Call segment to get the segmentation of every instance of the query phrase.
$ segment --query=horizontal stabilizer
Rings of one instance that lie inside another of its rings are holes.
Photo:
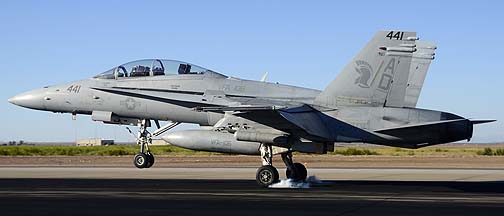
[[[470,122],[473,124],[482,124],[487,123],[494,122],[497,120],[490,119],[486,119],[474,120],[470,119]]]
[[[415,128],[433,126],[438,125],[455,122],[461,121],[465,121],[468,119],[455,119],[451,120],[446,120],[431,122],[427,122],[416,124],[410,124],[402,126],[391,128],[389,128],[377,130],[375,132],[388,134],[386,132],[396,131],[401,130]]]
[[[472,137],[473,128],[473,124],[470,120],[462,118],[458,118],[460,119],[445,120],[416,124],[412,124],[393,128],[376,130],[374,132],[398,138],[403,140],[407,140],[412,144],[435,144],[452,142],[460,140],[469,139]]]

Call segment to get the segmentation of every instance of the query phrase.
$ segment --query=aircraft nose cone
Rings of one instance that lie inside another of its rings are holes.
[[[11,97],[13,98],[9,98],[8,101],[10,103],[15,104],[15,99],[16,101],[15,97]]]
[[[34,90],[32,91],[31,91],[20,94],[8,99],[8,102],[22,107],[41,110],[45,109],[44,102],[44,98],[45,94],[44,91],[40,90]]]

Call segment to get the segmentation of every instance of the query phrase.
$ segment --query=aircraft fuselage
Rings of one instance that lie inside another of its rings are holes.
[[[95,111],[104,111],[111,112],[120,117],[193,123],[205,126],[213,125],[222,118],[223,114],[208,112],[199,112],[187,107],[203,106],[211,104],[232,105],[238,101],[244,101],[252,103],[256,101],[260,102],[269,100],[298,103],[311,103],[320,92],[319,90],[310,89],[280,84],[223,77],[212,73],[202,74],[173,75],[146,77],[136,77],[120,79],[99,79],[95,78],[50,86],[23,93],[10,99],[12,103],[29,108],[47,111],[66,113],[85,114],[91,115]],[[231,97],[233,101],[226,100]]]

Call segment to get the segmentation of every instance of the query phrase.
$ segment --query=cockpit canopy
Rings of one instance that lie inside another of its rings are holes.
[[[98,75],[94,76],[94,78],[101,79],[114,79],[132,77],[139,77],[158,76],[167,75],[198,74],[202,74],[211,73],[219,76],[226,77],[223,75],[215,72],[195,65],[184,62],[174,60],[154,59],[147,59],[143,60],[139,60],[126,63],[111,69]]]

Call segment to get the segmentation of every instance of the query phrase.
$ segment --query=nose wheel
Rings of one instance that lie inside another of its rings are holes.
[[[135,155],[133,162],[136,167],[141,169],[144,168],[149,168],[153,166],[155,161],[154,155],[150,152],[149,145],[152,144],[152,136],[158,136],[167,131],[175,127],[181,123],[179,122],[172,122],[162,127],[160,125],[158,120],[154,120],[155,123],[158,129],[151,134],[147,129],[151,125],[150,120],[142,119],[139,124],[140,129],[138,134],[136,137],[138,146],[140,144],[140,152]],[[130,133],[133,134],[129,128],[127,128]]]
[[[133,159],[134,164],[136,167],[141,169],[146,168],[151,168],[155,161],[153,154],[149,152],[143,153],[139,152],[141,153],[137,153],[134,157],[134,161]]]
[[[135,155],[133,161],[134,165],[138,168],[142,169],[144,168],[148,168],[152,167],[155,161],[154,156],[150,151],[149,148],[149,144],[152,144],[152,141],[151,134],[147,131],[147,127],[151,126],[150,125],[150,121],[148,120],[142,120],[140,124],[140,130],[138,134],[137,143],[140,147],[140,152]]]
[[[150,152],[147,152],[148,163],[149,164],[145,167],[148,168],[152,167],[155,161],[154,155]]]

